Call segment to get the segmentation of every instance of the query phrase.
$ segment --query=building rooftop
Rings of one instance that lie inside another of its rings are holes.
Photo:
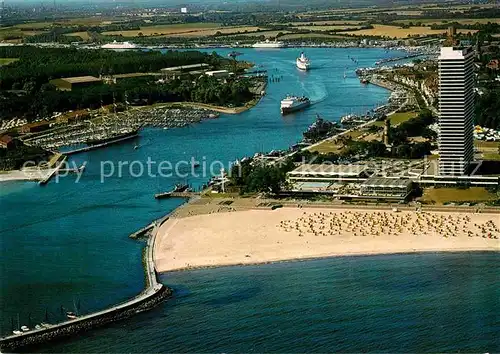
[[[294,170],[288,173],[289,175],[294,176],[299,176],[314,175],[327,177],[332,176],[358,176],[367,170],[367,167],[364,165],[350,165],[316,164],[303,164],[298,167]]]
[[[398,179],[382,177],[372,177],[364,182],[362,185],[363,187],[380,188],[405,188],[405,189],[410,185],[412,184],[412,181],[408,179]]]
[[[472,47],[467,47],[463,48],[459,47],[442,47],[441,50],[439,58],[441,60],[453,60],[464,59],[468,54],[472,53]]]
[[[102,81],[102,80],[96,77],[90,76],[82,76],[80,77],[73,77],[63,78],[59,79],[68,82],[72,84],[77,83],[96,82]]]
[[[195,69],[202,68],[210,66],[209,65],[205,63],[202,63],[198,64],[193,64],[180,66],[164,68],[160,70],[162,71],[176,71],[188,69]]]

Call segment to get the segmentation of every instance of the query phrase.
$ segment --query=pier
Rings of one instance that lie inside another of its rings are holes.
[[[89,151],[95,149],[106,147],[110,145],[118,143],[123,141],[130,140],[134,138],[138,137],[138,135],[131,135],[125,137],[114,140],[113,140],[99,144],[91,145],[77,149],[66,152],[63,153],[66,155],[71,155],[75,154]]]
[[[65,163],[65,162],[67,158],[66,156],[63,156],[62,160],[60,162],[55,168],[50,171],[46,177],[39,181],[39,185],[42,186],[47,184],[59,171]]]
[[[51,341],[74,335],[80,332],[90,330],[100,326],[121,320],[130,317],[137,313],[150,310],[172,294],[172,290],[158,282],[157,275],[155,268],[153,254],[153,249],[157,232],[162,223],[167,220],[169,216],[168,215],[149,224],[152,231],[143,254],[146,279],[146,288],[139,294],[133,298],[103,310],[62,322],[57,324],[45,326],[44,328],[31,330],[17,335],[10,335],[0,339],[0,350],[4,352],[11,352],[26,347],[39,345]]]
[[[156,199],[163,199],[175,197],[176,198],[186,198],[188,199],[200,196],[202,194],[199,192],[189,192],[187,191],[183,192],[179,192],[169,191],[171,192],[166,192],[155,194],[154,197]]]

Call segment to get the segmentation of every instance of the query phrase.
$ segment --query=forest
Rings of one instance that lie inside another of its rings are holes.
[[[0,47],[0,58],[19,58],[20,60],[10,65],[0,67],[0,90],[24,90],[30,93],[39,89],[50,80],[55,78],[90,75],[95,76],[110,74],[119,74],[137,72],[152,72],[167,67],[200,63],[207,63],[216,67],[220,62],[222,58],[215,53],[209,54],[196,51],[168,51],[164,53],[153,51],[146,52],[138,51],[119,52],[103,50],[83,50],[72,48],[41,48],[23,46],[21,47]]]
[[[16,116],[25,116],[29,121],[48,117],[54,112],[88,108],[93,109],[115,102],[138,102],[142,104],[152,104],[158,102],[191,101],[221,105],[242,105],[254,97],[249,90],[251,83],[248,79],[237,79],[229,78],[225,84],[213,77],[189,77],[158,84],[154,76],[125,79],[113,85],[103,84],[81,88],[76,88],[71,91],[59,91],[48,81],[55,78],[87,75],[114,74],[136,72],[153,72],[165,67],[201,63],[207,63],[216,68],[227,60],[214,53],[208,54],[195,51],[169,51],[164,54],[157,52],[117,52],[97,50],[49,49],[40,50],[36,48],[18,47],[0,48],[0,58],[21,58],[18,62],[0,68],[0,108],[0,120]]]
[[[135,103],[143,105],[164,102],[192,101],[210,104],[240,106],[252,99],[253,95],[249,90],[250,82],[246,79],[239,80],[229,79],[225,85],[213,77],[203,76],[197,80],[174,80],[158,85],[152,77],[133,78],[122,80],[113,86],[104,84],[66,91],[58,91],[53,85],[45,84],[38,90],[33,91],[32,95],[24,95],[20,96],[13,94],[1,101],[0,110],[0,117],[25,116],[29,121],[50,116],[55,112],[61,112],[88,108],[96,109],[103,105],[128,101],[131,105]]]

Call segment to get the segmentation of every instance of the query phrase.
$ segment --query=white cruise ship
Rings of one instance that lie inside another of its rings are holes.
[[[120,42],[114,41],[113,43],[109,43],[101,46],[102,49],[116,49],[121,50],[138,49],[138,47],[134,44],[130,42]]]
[[[266,41],[254,43],[252,47],[257,48],[281,48],[285,47],[285,43],[281,41],[270,41],[268,38]]]
[[[301,52],[300,56],[296,59],[296,65],[299,69],[307,71],[308,69],[309,71],[310,63],[310,59],[305,56],[304,52]]]
[[[280,105],[281,114],[284,115],[297,111],[298,111],[307,107],[310,106],[310,99],[304,96],[300,97],[294,96],[287,96],[286,98],[281,101],[281,107]]]

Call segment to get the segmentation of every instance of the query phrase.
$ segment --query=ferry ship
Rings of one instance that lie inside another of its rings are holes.
[[[268,38],[267,40],[262,42],[258,42],[252,45],[253,48],[283,48],[285,47],[285,43],[281,41],[270,41]]]
[[[304,96],[300,97],[294,96],[287,96],[286,98],[281,101],[281,107],[280,105],[281,114],[284,115],[297,111],[301,110],[309,106],[310,106],[310,99]]]
[[[110,49],[121,50],[138,49],[138,47],[134,44],[130,42],[117,42],[116,40],[112,42],[114,43],[109,43],[101,46],[102,49]]]
[[[301,70],[305,70],[305,71],[309,70],[310,64],[310,59],[305,56],[304,52],[301,52],[300,56],[296,59],[296,66]]]

